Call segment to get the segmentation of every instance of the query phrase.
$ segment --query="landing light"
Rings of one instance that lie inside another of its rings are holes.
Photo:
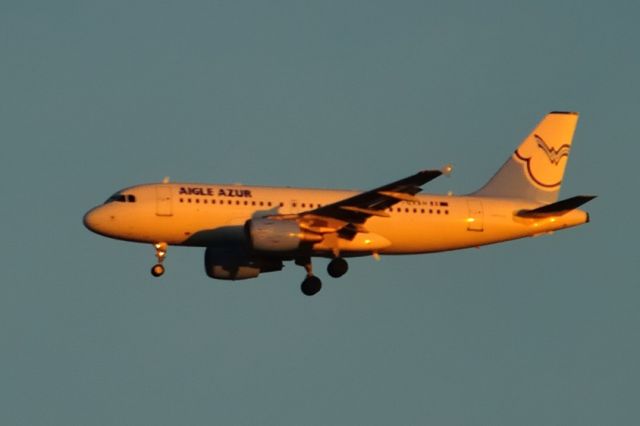
[[[467,224],[468,223],[472,223],[475,222],[475,218],[470,218],[472,217],[466,219]]]

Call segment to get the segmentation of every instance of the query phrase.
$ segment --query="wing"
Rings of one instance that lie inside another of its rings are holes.
[[[302,212],[296,215],[301,226],[310,231],[322,233],[335,232],[340,229],[349,234],[353,234],[364,231],[362,224],[372,216],[388,217],[387,209],[397,203],[403,201],[415,201],[414,195],[421,191],[421,186],[444,173],[439,170],[425,170],[408,177],[330,204],[315,209]]]

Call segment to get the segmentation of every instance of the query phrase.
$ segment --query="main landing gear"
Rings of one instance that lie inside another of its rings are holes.
[[[344,275],[348,270],[348,263],[344,258],[340,257],[336,257],[330,261],[327,267],[327,271],[330,276],[334,278],[338,278]]]
[[[320,279],[313,274],[311,259],[309,258],[296,259],[296,264],[304,267],[307,273],[307,276],[301,284],[301,290],[304,295],[308,296],[312,296],[318,293],[322,287],[322,283]],[[332,259],[327,268],[328,273],[331,277],[336,278],[340,277],[346,273],[348,269],[348,264],[342,257],[337,257]]]
[[[301,290],[304,295],[308,296],[312,296],[316,294],[321,290],[322,286],[322,282],[318,277],[311,275],[304,279],[301,285]]]
[[[157,263],[151,269],[151,274],[155,277],[159,277],[163,275],[165,271],[163,264],[165,258],[167,253],[167,243],[161,242],[154,245],[156,252]]]
[[[295,263],[300,266],[304,267],[307,273],[307,277],[305,278],[301,285],[301,290],[304,295],[308,296],[312,296],[319,292],[322,288],[322,284],[321,280],[317,277],[313,275],[311,259],[309,258],[302,258],[300,259],[296,259]]]

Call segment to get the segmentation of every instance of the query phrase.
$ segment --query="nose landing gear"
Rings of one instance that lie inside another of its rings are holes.
[[[151,269],[151,274],[155,277],[159,277],[163,275],[165,271],[163,264],[165,258],[167,253],[167,243],[162,242],[154,244],[156,252],[157,263]]]
[[[159,277],[164,274],[165,270],[164,266],[160,264],[155,264],[151,269],[151,274],[155,277]]]

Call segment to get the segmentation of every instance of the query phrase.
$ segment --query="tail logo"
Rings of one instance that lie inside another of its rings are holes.
[[[536,140],[538,146],[547,156],[549,160],[552,164],[557,166],[560,161],[563,157],[568,157],[570,150],[570,146],[566,144],[561,145],[558,149],[554,149],[553,147],[549,147],[543,139],[539,135],[535,134],[534,137]]]
[[[563,174],[567,159],[571,148],[569,144],[547,143],[539,134],[533,134],[516,150],[515,157],[526,164],[526,171],[529,178],[535,185],[542,189],[549,190],[557,190],[561,184]]]

